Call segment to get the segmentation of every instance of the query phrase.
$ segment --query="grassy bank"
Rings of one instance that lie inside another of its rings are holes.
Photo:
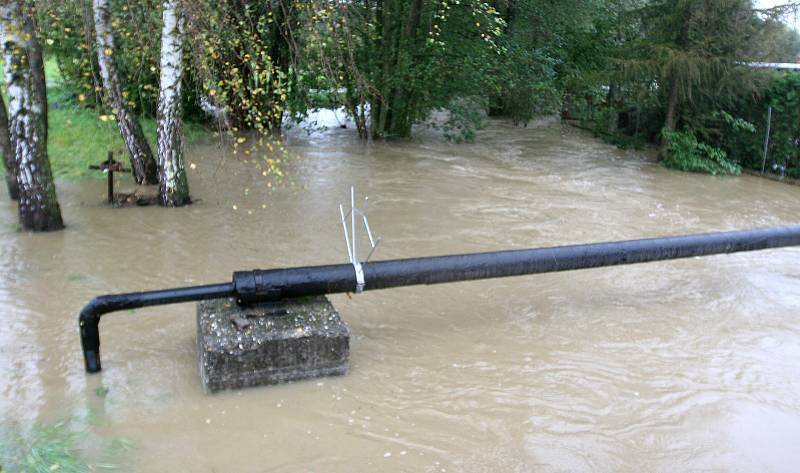
[[[127,162],[129,157],[116,123],[111,120],[102,121],[94,111],[67,104],[61,108],[49,109],[49,124],[48,147],[51,164],[54,174],[58,177],[70,179],[87,177],[104,178],[98,171],[89,170],[88,166],[105,160],[108,151],[113,151],[116,159]],[[187,143],[195,142],[209,136],[209,131],[201,125],[187,123],[184,127],[185,139]],[[151,146],[155,143],[156,127],[154,120],[145,118],[142,122],[142,126]]]
[[[65,179],[92,178],[104,179],[103,174],[89,168],[89,164],[97,164],[106,159],[108,151],[113,151],[117,160],[128,162],[129,156],[116,124],[108,115],[102,115],[99,111],[79,106],[71,97],[61,84],[61,77],[54,61],[47,61],[45,70],[47,82],[49,109],[48,150],[52,169],[55,176]],[[192,143],[211,136],[211,132],[202,125],[193,123],[184,123],[185,143]],[[154,120],[149,118],[142,118],[141,123],[144,131],[155,153],[156,125]]]

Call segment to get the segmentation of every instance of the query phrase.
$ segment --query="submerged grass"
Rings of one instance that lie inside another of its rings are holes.
[[[24,472],[41,473],[63,472],[70,473],[86,473],[102,469],[116,469],[120,467],[119,459],[132,448],[130,442],[122,439],[116,439],[109,442],[93,442],[93,444],[103,444],[102,450],[94,456],[96,461],[88,461],[89,455],[87,446],[92,435],[87,430],[75,430],[73,422],[61,421],[53,424],[35,426],[28,432],[24,432],[15,424],[0,426],[0,473],[20,473]]]
[[[55,471],[71,473],[82,473],[90,471],[89,465],[81,459],[78,450],[78,434],[74,432],[63,421],[47,426],[34,428],[27,438],[20,433],[18,429],[11,427],[4,429],[0,434],[0,441],[2,445],[0,449],[0,471],[9,473],[24,472],[49,473]]]

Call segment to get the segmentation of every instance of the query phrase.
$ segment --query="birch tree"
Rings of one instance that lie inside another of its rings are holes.
[[[169,207],[183,206],[190,203],[188,183],[184,165],[182,137],[181,100],[181,84],[183,72],[183,45],[184,19],[180,0],[164,0],[163,5],[163,22],[160,67],[160,82],[157,117],[158,122],[157,133],[157,146],[159,183],[159,201],[162,206]]]
[[[14,151],[11,145],[9,133],[7,110],[3,97],[0,94],[0,153],[2,153],[3,162],[5,173],[5,177],[9,196],[13,201],[18,199],[19,190],[16,179],[16,164]]]
[[[109,105],[112,109],[121,134],[129,151],[135,180],[140,184],[157,184],[157,171],[151,148],[147,142],[138,120],[128,107],[123,95],[114,55],[115,51],[113,30],[111,25],[109,0],[93,0],[93,8],[97,47],[98,61],[103,84],[104,93]]]
[[[0,4],[0,21],[2,36],[2,51],[5,63],[5,77],[9,102],[8,119],[9,139],[14,152],[19,192],[18,200],[19,216],[21,227],[26,230],[41,231],[57,230],[63,228],[63,223],[47,152],[47,102],[42,51],[37,39],[33,21],[34,7],[33,2],[24,0],[6,0]]]

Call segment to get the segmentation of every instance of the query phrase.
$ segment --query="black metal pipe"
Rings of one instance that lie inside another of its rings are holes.
[[[731,253],[800,245],[800,226],[767,229],[700,234],[695,235],[588,244],[582,244],[547,248],[483,253],[376,262],[364,266],[366,289],[378,289],[421,284],[432,284],[583,269]]]
[[[363,265],[364,281],[363,291],[413,285],[424,285],[621,265],[800,245],[800,225],[786,227],[601,243],[573,245],[548,248],[492,252],[371,262]],[[81,338],[87,372],[100,371],[98,323],[102,315],[113,311],[146,306],[235,296],[240,304],[246,304],[315,295],[349,292],[356,292],[357,282],[355,268],[349,264],[235,272],[231,283],[146,292],[103,296],[93,299],[80,313]]]
[[[233,283],[223,283],[210,285],[189,287],[152,291],[99,296],[92,299],[81,311],[79,317],[79,324],[86,371],[90,373],[101,371],[100,351],[99,322],[102,315],[110,312],[156,305],[161,305],[199,300],[229,297],[235,294]]]

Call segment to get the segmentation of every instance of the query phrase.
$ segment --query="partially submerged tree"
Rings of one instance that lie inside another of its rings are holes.
[[[124,96],[118,71],[116,66],[114,36],[112,26],[109,0],[93,0],[94,23],[96,35],[97,56],[106,99],[114,114],[121,134],[129,151],[135,180],[140,184],[157,184],[157,167],[150,147],[145,137],[138,119],[129,108]]]
[[[754,90],[753,71],[742,63],[751,59],[761,43],[756,40],[757,25],[750,0],[658,0],[650,3],[641,9],[643,32],[641,40],[634,43],[621,63],[635,81],[647,77],[657,88],[664,106],[664,129],[673,130],[677,128],[682,108],[696,100],[705,100],[719,107],[730,104],[736,96]]]
[[[17,178],[16,163],[14,151],[10,141],[7,111],[3,97],[0,94],[0,152],[2,156],[5,173],[5,178],[9,196],[13,200],[17,200],[19,193],[19,188],[17,182]]]
[[[507,116],[517,123],[525,123],[534,117],[559,111],[564,90],[568,87],[576,89],[579,75],[597,65],[600,58],[596,54],[612,34],[600,35],[591,26],[605,16],[609,0],[603,2],[580,0],[562,0],[558,2],[544,2],[540,0],[496,0],[495,5],[506,25],[498,42],[504,49],[494,73],[499,76],[497,91],[491,96],[491,111],[493,115]],[[582,48],[586,54],[578,58],[574,57]],[[586,52],[591,47],[594,51]]]
[[[181,104],[181,84],[183,73],[183,49],[184,21],[181,0],[165,0],[163,4],[163,21],[158,109],[157,147],[159,183],[159,201],[162,206],[171,207],[183,206],[190,203],[189,191],[183,156]]]
[[[327,88],[335,92],[353,117],[362,138],[409,137],[413,124],[425,119],[436,109],[449,109],[453,119],[468,118],[476,109],[465,104],[478,102],[478,108],[483,108],[481,103],[495,85],[496,76],[491,73],[502,50],[497,41],[501,34],[504,22],[495,8],[479,0],[449,1],[415,0],[343,1],[314,0],[304,9],[305,45],[309,58],[326,78]],[[464,125],[451,122],[454,129]]]
[[[2,50],[5,63],[5,76],[9,101],[9,137],[14,151],[19,191],[18,202],[20,224],[23,229],[37,231],[57,230],[63,228],[63,223],[47,152],[47,101],[42,51],[37,39],[33,16],[35,11],[33,2],[24,0],[11,0],[0,3],[0,23],[2,27]]]

